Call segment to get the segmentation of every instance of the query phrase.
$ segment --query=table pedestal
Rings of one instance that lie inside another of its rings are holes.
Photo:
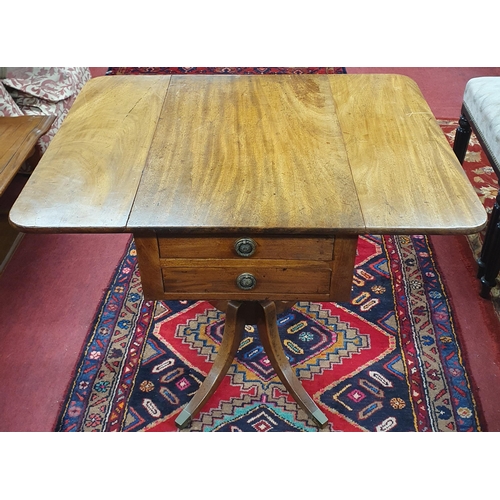
[[[246,324],[256,324],[263,347],[270,361],[278,376],[294,399],[319,427],[324,427],[328,422],[326,417],[306,391],[295,374],[284,352],[278,330],[277,319],[277,311],[284,310],[294,304],[289,302],[255,301],[231,301],[213,304],[226,312],[225,326],[219,352],[209,373],[197,392],[175,420],[176,425],[181,429],[185,428],[217,388],[231,366],[241,341],[243,331]]]

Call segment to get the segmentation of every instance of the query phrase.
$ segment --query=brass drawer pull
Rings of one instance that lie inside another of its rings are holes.
[[[245,257],[249,257],[254,254],[256,248],[256,244],[254,240],[250,238],[242,238],[237,240],[234,244],[235,252],[240,256]]]
[[[256,286],[257,282],[256,278],[251,274],[249,273],[241,273],[243,274],[239,275],[236,281],[238,287],[242,290],[251,290]]]

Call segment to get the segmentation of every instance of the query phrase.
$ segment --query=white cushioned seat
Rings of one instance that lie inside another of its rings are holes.
[[[475,128],[480,135],[494,161],[496,166],[500,166],[500,77],[480,77],[469,80],[466,86],[464,94],[463,103],[469,116],[473,117]]]

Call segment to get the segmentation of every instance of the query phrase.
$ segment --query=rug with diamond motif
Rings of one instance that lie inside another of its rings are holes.
[[[461,356],[449,303],[427,238],[422,236],[364,236],[359,238],[351,303],[300,302],[279,316],[279,329],[285,351],[303,385],[329,419],[326,431],[481,431],[477,409]],[[203,381],[216,355],[224,325],[224,314],[203,301],[152,302],[143,300],[134,244],[132,240],[97,315],[57,426],[57,431],[177,431],[174,420]],[[255,325],[247,325],[236,359],[219,387],[185,431],[231,432],[314,432],[318,430],[307,416],[289,396],[274,372],[262,348]]]

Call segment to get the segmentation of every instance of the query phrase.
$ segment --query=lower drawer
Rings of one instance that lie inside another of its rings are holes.
[[[304,267],[270,266],[224,266],[210,267],[170,267],[162,268],[164,293],[197,294],[201,297],[211,293],[218,294],[248,294],[276,296],[300,293],[304,295],[329,294],[331,275],[331,269],[326,265]]]

